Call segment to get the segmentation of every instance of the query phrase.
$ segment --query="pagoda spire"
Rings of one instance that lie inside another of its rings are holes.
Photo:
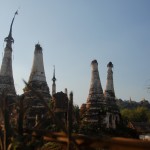
[[[114,98],[115,98],[114,86],[113,81],[113,71],[112,70],[113,66],[112,62],[109,62],[107,65],[108,69],[107,74],[107,79],[106,88],[104,93],[105,97]]]
[[[99,78],[98,64],[97,60],[93,60],[91,63],[91,80],[89,93],[88,97],[87,102],[91,102],[96,100],[97,101],[101,101],[103,98],[103,90],[101,85],[100,76]]]
[[[29,80],[29,82],[34,81],[39,81],[46,82],[45,72],[44,70],[43,55],[42,48],[39,43],[35,45],[35,48],[33,61],[32,68]]]
[[[92,122],[95,123],[99,122],[99,114],[98,116],[100,109],[101,111],[101,107],[103,107],[104,100],[103,91],[100,80],[98,68],[98,64],[97,60],[93,60],[91,63],[91,80],[89,93],[86,104],[86,110],[87,108],[86,116],[85,120],[88,122]]]
[[[11,44],[14,43],[14,40],[12,36],[12,28],[15,17],[18,13],[18,11],[16,11],[13,18],[10,26],[10,30],[8,35],[9,36],[5,38],[4,41],[7,42],[6,45],[6,47],[10,47],[11,49]]]
[[[14,83],[13,75],[12,62],[12,48],[11,46],[14,41],[13,37],[12,36],[12,28],[15,17],[18,13],[17,11],[16,11],[12,20],[9,33],[8,37],[7,37],[3,40],[6,42],[6,46],[4,50],[4,54],[1,67],[0,74],[0,94],[5,88],[8,92],[8,95],[12,95],[15,96],[16,94]]]
[[[28,82],[29,85],[33,88],[34,88],[35,91],[40,91],[38,92],[44,93],[44,95],[46,94],[45,98],[46,96],[49,100],[50,95],[49,93],[49,89],[47,84],[46,79],[44,67],[43,57],[42,48],[39,43],[35,45],[34,55],[32,67],[30,75]],[[24,90],[25,93],[31,92],[29,91],[31,90],[26,87]]]
[[[53,81],[52,88],[52,94],[53,96],[56,92],[56,85],[55,81],[56,83],[55,72],[55,67],[54,65],[54,69],[52,81]]]

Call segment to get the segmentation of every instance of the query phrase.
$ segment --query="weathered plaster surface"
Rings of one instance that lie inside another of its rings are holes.
[[[94,101],[92,102],[96,101],[99,102],[97,101],[102,101],[103,99],[103,92],[100,80],[98,68],[98,64],[96,60],[94,61],[92,61],[91,66],[91,80],[89,93],[88,97],[87,102],[92,101],[90,102]]]
[[[113,81],[113,75],[112,66],[108,66],[107,77],[106,88],[104,94],[106,97],[111,97],[115,98],[114,86]]]
[[[16,95],[16,93],[15,89],[13,76],[12,63],[12,48],[7,46],[6,47],[4,51],[4,56],[2,62],[0,73],[0,93],[4,90],[6,89],[9,95]]]
[[[46,82],[45,71],[44,71],[43,56],[42,49],[39,49],[35,48],[34,56],[32,68],[29,80],[29,82],[32,81],[41,81]]]

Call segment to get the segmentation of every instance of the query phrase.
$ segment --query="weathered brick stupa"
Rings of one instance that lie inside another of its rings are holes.
[[[91,64],[92,69],[91,72],[91,81],[89,93],[86,103],[81,105],[80,111],[80,115],[83,125],[88,124],[92,125],[93,127],[102,128],[109,128],[116,129],[120,121],[120,113],[118,108],[116,104],[115,94],[114,90],[113,77],[113,70],[112,72],[113,65],[110,61],[107,66],[108,68],[107,75],[107,79],[106,88],[104,94],[103,93],[103,92],[100,80],[98,68],[98,64],[96,60],[93,60]]]
[[[6,37],[4,41],[6,42],[6,46],[4,50],[4,54],[1,67],[0,74],[0,93],[1,95],[4,90],[7,91],[7,95],[12,97],[16,96],[16,92],[14,84],[13,72],[12,65],[12,43],[14,43],[14,40],[12,36],[12,28],[15,17],[17,14],[17,12],[16,12],[12,20],[9,33],[8,37]]]
[[[43,97],[45,102],[49,105],[50,99],[50,95],[48,86],[46,80],[44,68],[43,57],[42,49],[40,45],[41,44],[36,44],[35,47],[33,63],[31,73],[29,78],[28,85],[33,88],[36,92],[40,93]],[[30,88],[26,87],[25,86],[24,91],[26,101],[26,105],[28,105],[28,109],[26,115],[26,124],[29,128],[29,126],[34,126],[40,119],[45,117],[47,111],[43,104],[42,100],[37,97],[37,96]]]
[[[106,126],[107,128],[111,128],[115,129],[120,120],[120,112],[116,103],[115,93],[114,89],[113,78],[113,72],[112,70],[113,66],[112,62],[109,62],[107,66],[108,67],[107,76],[106,88],[104,93],[106,104],[107,102],[107,110],[105,122],[106,122]]]
[[[89,93],[86,104],[86,111],[85,116],[83,120],[86,122],[91,123],[97,123],[101,121],[101,116],[100,112],[102,111],[104,103],[104,97],[102,88],[99,75],[98,66],[97,60],[93,60],[91,63],[91,80]]]
[[[16,96],[16,92],[14,84],[13,72],[12,65],[12,43],[14,43],[14,40],[12,36],[12,28],[15,17],[18,13],[16,12],[14,15],[14,16],[11,23],[10,30],[8,35],[9,36],[4,39],[5,43],[6,41],[6,46],[4,50],[4,54],[1,66],[0,75],[0,94],[1,99],[0,100],[0,106],[2,111],[0,111],[0,123],[2,123],[2,125],[5,121],[4,117],[4,113],[5,115],[7,110],[8,114],[8,118],[7,119],[11,122],[13,119],[14,121],[14,116],[13,112],[15,101]],[[4,97],[1,97],[4,94],[5,92],[5,96],[7,96],[8,97],[4,99],[5,101],[4,103],[3,98]],[[10,114],[11,114],[11,118],[9,119]],[[5,110],[5,111],[3,114],[2,112]]]

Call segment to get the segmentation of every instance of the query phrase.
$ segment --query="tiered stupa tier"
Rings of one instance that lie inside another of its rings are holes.
[[[86,111],[87,109],[85,119],[86,122],[96,123],[100,121],[100,117],[99,114],[101,110],[102,112],[104,101],[104,97],[102,88],[99,75],[98,66],[97,60],[93,60],[91,64],[91,80],[89,93],[86,104]]]
[[[12,63],[12,43],[14,43],[14,40],[12,36],[12,28],[15,17],[17,13],[18,12],[16,12],[13,18],[11,23],[10,30],[8,37],[6,37],[4,41],[6,42],[6,46],[4,50],[4,54],[1,67],[0,74],[0,93],[1,95],[3,91],[6,91],[8,96],[14,97],[15,95],[16,97],[16,92],[14,84],[13,74]]]
[[[34,55],[33,64],[31,72],[28,83],[29,86],[29,87],[27,87],[25,87],[24,91],[27,103],[28,103],[29,107],[29,108],[26,115],[27,120],[29,120],[29,127],[30,125],[33,126],[34,124],[35,118],[43,118],[45,115],[47,110],[45,108],[41,99],[29,88],[30,86],[33,90],[41,94],[44,99],[44,101],[48,104],[50,101],[50,95],[48,86],[46,80],[44,68],[43,57],[42,49],[40,45],[41,44],[36,44],[35,47]]]

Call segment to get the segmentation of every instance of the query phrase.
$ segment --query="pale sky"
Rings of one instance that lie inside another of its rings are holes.
[[[5,47],[4,38],[8,36],[10,25],[15,12],[18,8],[18,14],[15,19],[13,26],[13,31],[12,35],[15,41],[13,45],[13,72],[16,89],[18,94],[22,94],[24,86],[22,79],[28,81],[31,70],[35,45],[39,42],[43,48],[44,66],[46,75],[46,79],[51,93],[52,89],[53,64],[55,65],[57,78],[56,85],[57,92],[62,91],[67,88],[68,92],[73,91],[74,95],[74,103],[80,105],[86,102],[89,90],[91,77],[91,68],[90,64],[93,59],[97,60],[99,65],[98,67],[103,90],[105,90],[107,74],[107,64],[110,60],[114,65],[114,84],[116,97],[124,100],[131,98],[134,100],[139,101],[144,98],[150,101],[150,94],[147,89],[147,86],[150,85],[150,6],[150,0],[23,0],[0,0],[0,52],[1,50],[0,65],[1,65],[4,48]]]

